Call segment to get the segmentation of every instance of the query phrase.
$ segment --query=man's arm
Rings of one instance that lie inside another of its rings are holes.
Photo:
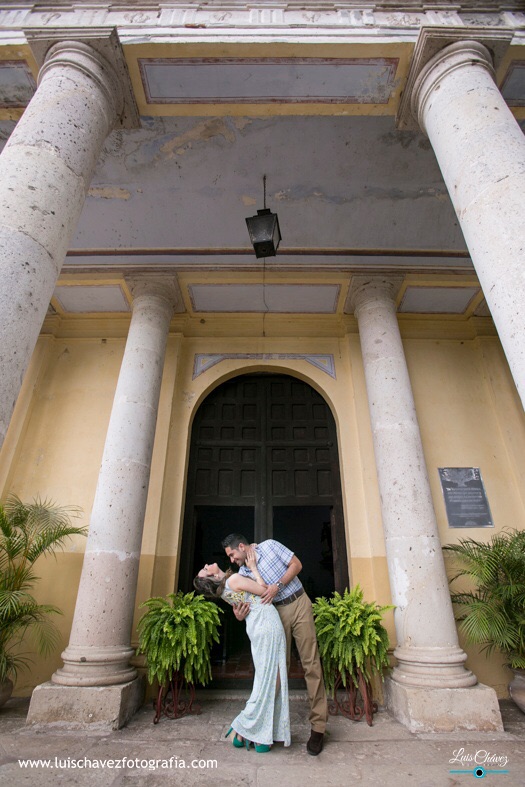
[[[284,585],[286,585],[294,579],[299,574],[302,569],[302,564],[295,554],[293,556],[285,572],[279,581]],[[272,584],[267,587],[266,591],[262,594],[261,599],[262,603],[266,604],[271,603],[279,591],[279,588],[277,584]]]

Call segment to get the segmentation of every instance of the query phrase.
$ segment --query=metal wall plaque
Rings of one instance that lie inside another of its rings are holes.
[[[438,468],[448,518],[449,528],[471,528],[490,527],[494,526],[489,506],[479,468]]]

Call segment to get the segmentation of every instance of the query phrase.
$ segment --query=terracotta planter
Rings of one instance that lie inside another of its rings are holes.
[[[0,684],[0,707],[4,705],[10,698],[13,690],[13,682],[8,678],[1,683]]]
[[[513,669],[511,668],[514,675],[513,679],[509,685],[509,692],[512,699],[524,714],[525,712],[525,669]]]

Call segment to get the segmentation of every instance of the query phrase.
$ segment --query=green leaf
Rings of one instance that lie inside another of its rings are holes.
[[[219,641],[218,629],[222,611],[214,602],[205,600],[202,596],[180,591],[163,598],[156,597],[147,600],[140,606],[148,609],[138,623],[139,643],[137,654],[144,654],[146,658],[148,680],[152,684],[156,679],[160,685],[165,685],[175,672],[182,673],[188,683],[205,685],[211,678],[211,667],[210,656],[212,643]]]
[[[388,651],[388,634],[382,623],[382,613],[394,607],[390,606],[379,607],[374,603],[364,603],[362,589],[357,585],[350,589],[346,589],[342,595],[336,591],[329,599],[323,597],[317,598],[313,606],[316,630],[326,686],[329,693],[333,693],[338,672],[345,687],[352,681],[357,687],[360,671],[369,682],[374,673],[382,674],[383,670],[389,666]]]
[[[494,535],[487,543],[469,539],[461,539],[459,543],[443,547],[446,557],[451,563],[454,572],[450,580],[451,588],[451,597],[460,629],[465,635],[468,642],[480,644],[488,656],[495,648],[508,657],[512,666],[525,663],[525,532],[511,529]],[[458,580],[462,585],[456,590]]]
[[[60,507],[49,501],[37,499],[26,505],[17,496],[10,496],[0,508],[0,682],[10,675],[16,678],[17,672],[21,669],[27,668],[31,660],[29,656],[16,652],[28,635],[32,639],[33,648],[42,654],[49,653],[59,642],[58,631],[48,616],[61,613],[56,607],[38,603],[31,593],[37,579],[33,566],[39,556],[54,554],[56,550],[62,548],[71,535],[86,535],[88,529],[73,525],[71,519],[80,515],[80,509],[73,507]]]

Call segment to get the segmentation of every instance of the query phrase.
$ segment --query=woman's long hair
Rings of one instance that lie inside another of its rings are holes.
[[[220,598],[227,580],[233,573],[232,569],[228,569],[223,578],[219,580],[213,577],[202,577],[196,576],[193,581],[193,585],[196,590],[207,598],[214,599]]]

